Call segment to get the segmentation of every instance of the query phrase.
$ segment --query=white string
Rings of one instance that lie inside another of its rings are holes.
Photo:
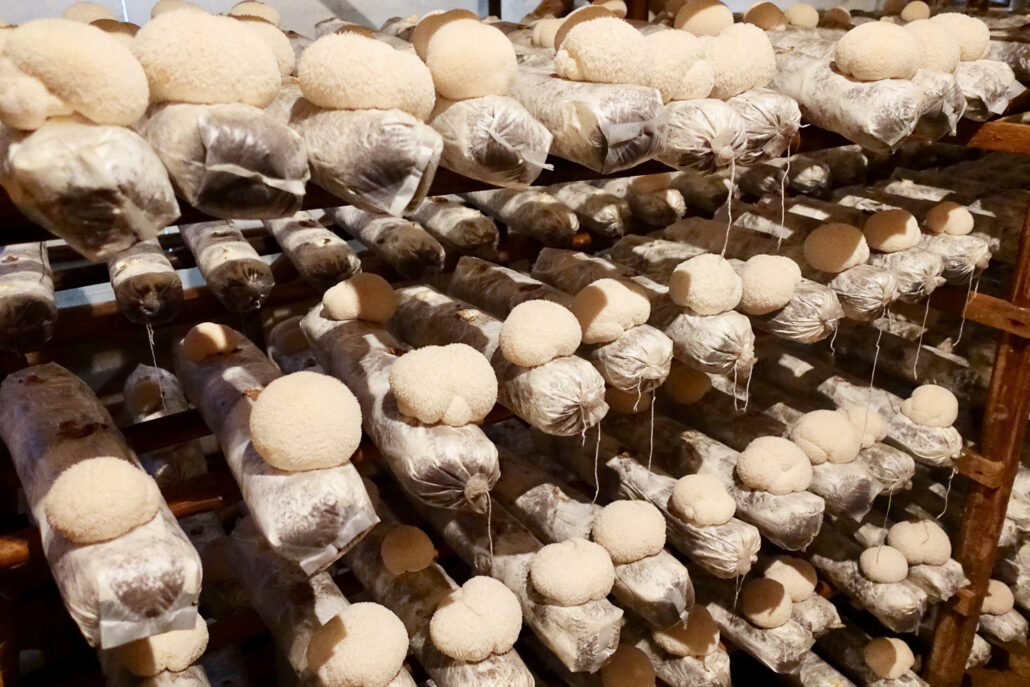
[[[883,332],[883,328],[877,327],[878,332],[875,345],[874,361],[873,362],[869,386],[869,390],[870,406],[872,403],[872,392],[874,388],[875,373],[877,368],[880,349],[881,340]],[[888,309],[888,319],[890,319],[890,312]]]
[[[922,344],[922,341],[926,331],[926,324],[930,307],[930,300],[928,297],[926,301],[922,323],[917,343],[917,347],[912,369],[914,381],[918,381],[918,372],[917,368],[920,356]]]
[[[780,184],[780,203],[781,207],[780,222],[780,230],[777,241],[777,251],[780,250],[784,234],[786,230],[785,225],[785,192],[790,166],[790,142],[788,141],[786,152],[786,162]]]
[[[836,337],[839,331],[839,320],[837,326],[835,326],[829,342],[829,346],[831,351],[831,355],[836,356],[835,343]]]
[[[594,467],[595,493],[591,504],[596,504],[599,496],[600,487],[599,476],[599,457],[601,427],[599,423],[597,426],[597,440],[595,448]]]
[[[649,442],[648,465],[648,471],[650,476],[651,470],[654,448],[654,436],[655,414],[655,394],[652,394],[650,406],[650,427]]]
[[[944,499],[944,505],[942,511],[937,517],[938,519],[944,516],[947,511],[949,503],[951,489],[956,470],[952,469],[949,476]]]
[[[153,328],[149,322],[146,322],[145,327],[147,333],[149,346],[153,365],[156,369],[158,366],[156,356],[154,333]],[[157,382],[162,410],[167,410],[166,402],[160,377],[158,377]]]
[[[494,543],[492,529],[492,499],[487,492],[487,529],[489,554],[490,559],[489,564],[492,573],[494,560]]]
[[[889,492],[888,495],[887,507],[882,528],[882,529],[886,530],[889,519],[890,509],[891,511],[893,492]]]
[[[750,384],[753,377],[753,366],[748,370],[747,380],[745,385],[744,400],[744,412],[747,412],[749,404],[750,396]]]
[[[727,200],[727,225],[723,248],[721,254],[724,258],[727,251],[730,234],[733,221],[732,208],[735,186],[735,158],[731,158],[730,164],[731,168],[730,185],[730,191]]]
[[[959,345],[958,344],[962,338],[964,331],[964,326],[966,322],[966,310],[972,294],[978,292],[979,276],[975,276],[971,273],[969,283],[967,287],[967,294],[963,308],[958,336],[952,347]]]

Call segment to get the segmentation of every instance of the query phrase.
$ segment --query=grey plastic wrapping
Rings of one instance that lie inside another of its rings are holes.
[[[264,221],[264,226],[272,234],[284,253],[307,283],[321,292],[357,273],[361,267],[360,260],[346,241],[320,224],[310,213],[301,211],[288,218]]]
[[[707,98],[667,103],[655,121],[656,132],[653,153],[654,158],[676,169],[692,169],[707,172],[730,165],[740,158],[749,157],[747,123],[733,107],[721,100]]]
[[[980,632],[988,638],[1004,644],[1010,643],[1025,646],[1027,641],[1028,627],[1028,622],[1019,611],[1013,609],[1004,614],[998,615],[992,615],[984,613],[980,614],[979,627]]]
[[[141,364],[137,366],[125,381],[124,394],[127,409],[134,424],[186,411],[189,406],[178,380],[169,370]],[[161,485],[178,483],[207,473],[207,465],[203,450],[198,440],[193,440],[144,454],[139,457],[143,467]],[[138,408],[129,400],[134,396],[133,392],[144,385],[157,387],[161,404],[153,408]]]
[[[136,683],[136,687],[212,687],[203,667],[194,665],[181,672],[174,672],[164,671],[155,676],[141,679]]]
[[[139,135],[124,127],[92,125],[81,120],[62,118],[49,121],[35,131],[27,133],[0,126],[0,182],[17,208],[35,223],[63,239],[75,250],[91,261],[104,260],[142,240],[153,238],[180,215],[171,183],[159,157]]]
[[[468,508],[483,513],[488,505],[488,493],[499,477],[497,450],[478,426],[472,424],[456,427],[440,424],[426,425],[401,413],[391,389],[389,375],[391,366],[407,348],[381,326],[357,320],[333,321],[324,316],[321,305],[316,305],[301,322],[302,329],[311,343],[318,361],[327,372],[340,379],[352,390],[361,405],[363,425],[397,480],[412,494],[429,504],[446,508]]]
[[[744,121],[747,135],[746,152],[736,160],[741,164],[750,164],[778,157],[786,150],[801,126],[801,113],[797,103],[791,98],[775,91],[765,88],[755,88],[730,98],[726,102]]]
[[[348,234],[359,241],[405,278],[417,279],[443,271],[446,255],[443,246],[417,223],[399,217],[367,211],[351,206],[343,206],[332,211],[332,217],[335,224]]]
[[[668,291],[667,287],[631,269],[597,256],[590,255],[581,251],[543,248],[538,254],[530,272],[534,278],[549,284],[569,294],[575,294],[593,282],[605,278],[621,279],[631,281],[641,288],[648,297],[653,306],[667,297]]]
[[[832,666],[817,655],[814,651],[809,651],[803,659],[800,666],[791,673],[780,676],[780,682],[794,687],[857,687],[849,680]]]
[[[811,633],[792,619],[776,628],[764,629],[756,627],[735,612],[736,604],[733,587],[699,574],[697,584],[699,602],[703,602],[718,626],[722,635],[776,673],[790,673],[800,667],[805,655],[809,652],[815,641]]]
[[[1019,546],[999,556],[995,571],[995,577],[1009,585],[1014,594],[1016,605],[1025,610],[1030,610],[1030,541],[1021,542]]]
[[[563,247],[570,245],[579,228],[579,221],[574,211],[551,194],[538,190],[498,189],[467,193],[462,196],[469,203],[507,226],[509,232],[531,238],[547,246]]]
[[[178,314],[183,298],[183,286],[180,278],[157,240],[152,239],[139,242],[108,259],[108,272],[118,308],[130,321],[139,324],[160,324],[173,320]]]
[[[425,286],[414,286],[397,290],[398,307],[390,323],[405,341],[417,346],[464,343],[479,351],[491,362],[498,380],[498,401],[528,423],[547,433],[579,436],[598,423],[608,410],[604,397],[604,380],[590,363],[576,356],[561,357],[534,368],[519,367],[506,360],[499,349],[500,321],[484,312]]]
[[[25,352],[40,349],[52,336],[58,315],[51,269],[46,244],[42,243],[0,245],[0,350],[15,352]]]
[[[268,356],[272,359],[284,374],[290,374],[294,372],[306,370],[323,373],[307,340],[300,328],[300,323],[304,316],[298,315],[286,319],[276,324],[268,333],[266,339]]]
[[[301,137],[284,124],[256,107],[240,103],[202,105],[179,103],[154,104],[135,127],[155,151],[167,170],[178,194],[193,206],[212,216],[222,218],[262,218],[288,216],[300,209],[309,175],[307,153]]]
[[[797,193],[818,196],[823,195],[831,188],[832,176],[829,166],[824,163],[798,156],[791,156],[769,160],[743,169],[738,172],[736,179],[737,186],[744,194],[761,198],[765,196],[780,196],[781,188],[785,187]]]
[[[581,227],[601,237],[612,238],[619,238],[627,232],[631,217],[630,205],[626,200],[586,181],[579,181],[552,186],[548,191],[575,212]]]
[[[913,133],[923,107],[923,95],[912,81],[893,79],[871,82],[855,82],[833,69],[829,58],[818,58],[796,52],[785,52],[776,55],[776,72],[769,87],[797,101],[807,122],[837,133],[867,149],[884,153],[890,152]]]
[[[657,677],[665,684],[680,687],[730,687],[730,661],[727,652],[718,647],[705,657],[685,656],[681,657],[669,654],[651,639],[650,632],[637,621],[630,620],[623,632],[623,643],[629,641],[646,655],[651,662]]]
[[[328,572],[321,572],[311,576],[295,564],[278,555],[249,518],[238,523],[230,538],[233,562],[237,577],[251,604],[271,633],[296,674],[306,684],[330,687],[321,681],[308,662],[308,647],[314,632],[347,609],[350,604]],[[414,687],[415,683],[403,665],[397,676],[388,683],[388,687]]]
[[[962,439],[955,427],[933,427],[915,424],[899,411],[903,400],[888,391],[838,375],[833,367],[823,362],[814,360],[805,361],[785,351],[773,357],[775,364],[764,367],[762,371],[763,378],[782,389],[806,393],[813,390],[839,407],[854,405],[867,405],[875,409],[888,424],[887,442],[910,453],[916,461],[932,467],[952,468],[962,449]]]
[[[271,268],[260,256],[256,250],[244,237],[241,231],[228,222],[219,221],[180,226],[180,233],[184,242],[194,256],[196,263],[212,292],[225,308],[234,312],[250,312],[258,310],[269,296],[275,283]]]
[[[81,380],[59,365],[50,362],[11,373],[0,386],[0,436],[8,449],[26,497],[26,501],[40,531],[43,551],[68,612],[91,647],[110,648],[158,633],[194,627],[197,615],[195,606],[201,587],[201,561],[162,499],[156,517],[114,539],[90,545],[76,545],[51,529],[42,505],[48,489],[61,472],[75,464],[95,457],[110,456],[143,469],[102,403]]]
[[[1018,40],[1001,40],[993,39],[990,43],[985,59],[1004,62],[1009,65],[1017,79],[1024,84],[1030,82],[1030,50],[1025,42]]]
[[[661,384],[669,374],[673,350],[673,342],[659,330],[648,325],[639,325],[628,330],[610,343],[584,346],[582,353],[594,366],[608,384],[622,391],[649,391]],[[480,306],[499,317],[505,317],[518,303],[541,298],[564,305],[570,303],[573,296],[561,292],[522,273],[474,258],[459,259],[448,290],[456,297]]]
[[[495,222],[478,210],[468,207],[457,198],[453,197],[429,197],[407,215],[411,219],[419,223],[428,233],[439,241],[447,251],[492,260],[498,257],[499,232]]]
[[[658,90],[649,87],[568,81],[552,75],[549,68],[539,69],[521,66],[509,94],[520,102],[534,118],[543,124],[554,136],[551,152],[559,157],[579,163],[598,173],[608,174],[635,166],[650,157],[655,133],[654,121],[663,110],[662,100]]]
[[[574,672],[596,672],[618,647],[624,612],[606,599],[594,600],[575,606],[561,606],[548,603],[531,585],[528,572],[534,556],[543,546],[535,536],[498,504],[494,504],[491,519],[473,513],[448,511],[421,506],[419,510],[439,533],[447,544],[477,574],[488,575],[501,581],[516,595],[522,608],[523,621],[567,670]]]
[[[791,618],[817,638],[832,630],[843,626],[839,613],[833,603],[818,594],[814,594],[805,601],[793,602]]]
[[[680,263],[708,251],[702,248],[678,241],[639,235],[630,235],[623,238],[614,244],[609,252],[612,261],[623,267],[645,275],[662,284],[667,284],[674,270]]]
[[[967,100],[961,88],[956,74],[933,70],[919,69],[911,79],[912,83],[920,90],[923,96],[923,103],[918,120],[911,137],[915,140],[934,141],[943,137],[956,134],[958,122],[967,111]]]
[[[1012,68],[1004,62],[989,59],[961,61],[956,68],[955,77],[959,87],[966,100],[967,106],[965,112],[967,118],[977,121],[985,121],[993,116],[1004,113],[1012,99],[1024,91],[1024,87],[1017,81]]]
[[[307,148],[312,180],[334,195],[353,205],[369,210],[400,216],[418,206],[425,197],[436,171],[443,149],[442,137],[430,127],[406,112],[398,110],[326,110],[318,108],[299,97],[290,111],[290,126],[300,134]]]
[[[511,437],[508,430],[490,432],[491,437],[500,445],[501,477],[494,490],[495,497],[544,542],[551,543],[573,538],[591,539],[593,521],[603,508],[589,497],[533,464],[525,454],[534,452],[527,430],[520,426],[513,432],[525,435],[525,440],[518,436]],[[685,620],[693,602],[694,594],[688,571],[673,555],[664,550],[635,562],[615,565],[615,585],[611,593],[622,608],[632,611],[656,628],[667,628]]]
[[[443,139],[443,151],[440,162],[445,167],[464,176],[494,185],[508,187],[523,187],[531,185],[547,165],[547,157],[553,138],[552,134],[515,99],[498,95],[487,95],[458,101],[451,101],[439,97],[428,122]]]
[[[745,412],[735,412],[738,401],[727,394],[714,390],[705,396],[704,403],[692,405],[688,422],[700,430],[738,451],[742,451],[755,439],[767,436],[785,436],[789,430],[784,421],[789,417],[792,421],[801,415],[797,411],[776,402],[776,399],[756,387]],[[812,480],[807,489],[824,499],[827,511],[834,515],[857,520],[867,513],[882,487],[861,463],[832,464],[827,462],[812,466]],[[717,387],[726,388],[722,383]]]
[[[930,687],[913,672],[909,671],[894,679],[882,679],[868,667],[864,657],[864,649],[872,638],[855,625],[849,625],[832,632],[818,640],[819,653],[832,657],[835,665],[848,677],[860,685],[871,687]]]
[[[746,489],[737,482],[734,472],[739,453],[698,431],[690,429],[661,412],[655,415],[653,440],[650,426],[630,416],[613,414],[604,422],[604,429],[639,455],[651,455],[656,464],[675,477],[698,473],[711,475],[719,479],[736,503],[736,516],[756,527],[765,539],[785,550],[803,550],[814,539],[823,522],[825,504],[822,498],[810,492],[802,492],[780,495]]]
[[[898,283],[899,300],[910,303],[922,301],[946,282],[943,276],[944,266],[943,259],[939,253],[915,247],[892,253],[873,253],[869,259],[869,264],[887,269],[894,273]]]
[[[181,345],[174,346],[175,370],[187,397],[198,409],[220,444],[225,460],[233,474],[256,525],[280,555],[297,563],[309,574],[325,569],[378,521],[357,469],[350,463],[338,467],[292,472],[271,467],[257,452],[250,440],[249,420],[253,405],[261,390],[281,375],[273,362],[242,334],[234,333],[236,346],[232,351],[193,362],[185,356]]]
[[[387,607],[401,619],[408,632],[411,651],[438,687],[533,687],[535,683],[532,675],[515,649],[477,662],[466,662],[449,657],[435,647],[429,633],[430,621],[439,604],[459,586],[438,563],[434,562],[422,570],[395,575],[383,565],[381,554],[383,540],[399,522],[396,516],[380,503],[376,508],[382,521],[342,559],[375,601]]]
[[[933,252],[940,256],[943,264],[941,276],[948,282],[964,284],[987,268],[991,258],[990,242],[976,236],[941,234],[924,234],[918,247],[923,250]]]
[[[535,433],[534,441],[538,448],[574,472],[588,485],[597,487],[607,500],[635,499],[648,501],[662,512],[666,519],[668,544],[686,556],[701,569],[718,578],[729,579],[747,574],[756,558],[761,542],[759,531],[754,527],[734,517],[722,525],[699,527],[680,519],[670,511],[668,502],[677,480],[653,468],[649,469],[637,459],[621,450],[617,441],[602,431],[599,438],[583,441],[577,437],[554,437]]]
[[[654,227],[662,227],[681,218],[686,212],[686,203],[680,191],[660,183],[653,186],[645,180],[654,175],[648,175],[644,177],[618,178],[595,182],[599,187],[612,194],[626,199],[633,217],[638,224]]]

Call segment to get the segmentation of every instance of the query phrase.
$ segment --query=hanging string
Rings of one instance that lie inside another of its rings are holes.
[[[494,544],[492,528],[492,499],[487,493],[487,511],[486,515],[488,544],[489,552],[489,568],[492,573],[494,560]]]
[[[918,372],[917,368],[920,356],[922,345],[922,341],[926,331],[926,326],[930,305],[930,299],[926,298],[924,314],[920,331],[917,342],[917,346],[912,371],[914,380],[918,382]]]
[[[875,375],[878,363],[878,360],[881,348],[881,340],[883,333],[883,328],[879,327],[877,329],[878,332],[875,344],[874,358],[870,377],[869,390],[870,405],[872,401],[872,393],[874,386]],[[887,312],[889,321],[891,313],[889,309]]]
[[[736,611],[739,598],[742,588],[744,579],[743,575],[738,574],[735,578],[734,587],[734,592],[733,609],[735,613]]]
[[[740,412],[739,402],[738,385],[738,369],[736,364],[733,369],[733,396],[732,394],[734,410],[736,412]]]
[[[744,397],[744,404],[743,411],[746,413],[748,409],[750,397],[750,384],[753,377],[753,365],[748,372],[747,379],[745,384]]]
[[[887,506],[882,527],[882,529],[887,530],[887,527],[889,520],[890,511],[892,506],[892,502],[893,492],[889,492],[888,497]]]
[[[829,347],[831,351],[831,355],[836,356],[835,346],[835,342],[837,335],[839,331],[839,320],[838,325],[834,327],[834,329],[829,342]]]
[[[655,394],[652,392],[650,407],[650,428],[649,441],[648,464],[648,471],[650,476],[651,470],[654,448],[654,437],[655,415]]]
[[[967,293],[963,308],[963,309],[958,336],[953,345],[953,347],[958,345],[962,338],[964,331],[964,326],[966,322],[966,310],[971,297],[974,293],[978,293],[979,275],[975,276],[971,273],[967,289]]]
[[[145,325],[153,366],[156,368],[158,367],[156,356],[155,339],[154,331],[152,326],[148,321]],[[161,409],[167,411],[166,401],[163,388],[160,377],[157,377],[157,383],[161,404]]]
[[[940,514],[936,515],[938,519],[942,518],[948,510],[951,489],[956,470],[952,469],[949,476],[946,489],[943,508]]]
[[[780,183],[780,230],[777,240],[777,251],[779,252],[782,244],[783,236],[786,231],[785,222],[785,195],[787,180],[789,174],[791,157],[790,150],[790,141],[788,141],[786,149],[786,161]]]
[[[597,426],[597,439],[595,447],[594,464],[595,493],[591,504],[596,504],[599,496],[600,487],[599,476],[599,454],[601,434],[601,428],[599,423]]]
[[[730,185],[729,194],[727,198],[727,225],[724,242],[721,254],[724,258],[728,248],[728,244],[733,221],[732,206],[735,189],[735,158],[731,158],[730,163],[731,170],[730,179]]]

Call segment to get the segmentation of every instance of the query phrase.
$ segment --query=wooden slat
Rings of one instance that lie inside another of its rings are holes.
[[[966,287],[946,286],[935,291],[931,297],[931,306],[936,309],[953,314],[995,329],[1025,338],[1030,338],[1030,308],[1018,306],[1008,301],[982,293],[970,292]]]

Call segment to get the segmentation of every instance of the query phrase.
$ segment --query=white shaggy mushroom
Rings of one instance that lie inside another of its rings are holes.
[[[811,485],[812,475],[812,465],[805,453],[791,441],[780,437],[766,436],[752,440],[739,456],[735,471],[743,484],[750,489],[782,495],[806,490]]]
[[[775,580],[767,578],[753,578],[744,584],[741,590],[740,601],[741,614],[753,625],[762,629],[772,629],[784,625],[790,618],[792,611],[793,604],[790,597],[782,584]]]
[[[604,278],[596,281],[583,288],[571,301],[569,308],[578,321],[582,329],[582,342],[588,344],[611,342],[633,327],[646,323],[650,315],[650,302],[641,288],[632,282],[608,278]]]
[[[881,637],[872,640],[865,646],[863,654],[866,665],[880,678],[894,680],[901,677],[911,669],[915,661],[914,655],[908,645],[902,639]]]
[[[298,65],[298,82],[305,99],[320,107],[334,109],[400,109],[421,120],[429,116],[435,104],[435,88],[430,71],[422,61],[409,52],[396,50],[388,44],[355,32],[325,35],[314,42],[303,52]]]
[[[161,14],[142,27],[134,39],[133,51],[145,71],[149,83],[151,102],[182,102],[206,104],[239,102],[263,108],[275,98],[281,84],[281,75],[276,58],[266,42],[233,18],[194,11],[174,11]]]
[[[702,658],[716,651],[719,645],[720,635],[718,626],[705,606],[699,603],[694,605],[685,621],[665,630],[653,628],[651,634],[654,643],[671,655],[680,657],[691,656]]]
[[[949,12],[934,16],[929,20],[937,24],[958,41],[960,48],[960,59],[964,61],[970,61],[984,58],[989,48],[990,40],[990,32],[988,26],[980,19],[959,13]]]
[[[1002,581],[995,579],[989,580],[987,592],[982,605],[981,613],[992,615],[1003,615],[1013,610],[1014,606],[1014,595],[1010,587]]]
[[[704,98],[708,96],[714,84],[714,71],[711,65],[703,59],[703,46],[700,40],[686,31],[667,30],[653,33],[644,38],[647,81],[646,84],[659,90],[664,102]]]
[[[898,208],[877,211],[867,219],[863,229],[863,233],[870,248],[883,252],[890,253],[906,250],[919,244],[921,234],[918,224],[914,216],[906,210]]]
[[[621,643],[600,670],[601,687],[654,687],[656,683],[656,674],[653,666],[648,656],[640,649],[628,643]]]
[[[918,387],[913,391],[910,397],[902,402],[901,413],[917,424],[935,427],[947,427],[953,425],[957,418],[958,412],[958,401],[954,394],[949,390],[938,385],[926,384]]]
[[[632,563],[657,554],[664,548],[666,539],[666,526],[664,517],[654,505],[646,501],[634,500],[617,500],[605,506],[594,519],[591,536],[594,542],[599,544],[607,550],[613,562],[618,565]]]
[[[747,260],[740,272],[742,289],[739,306],[743,312],[753,315],[763,315],[780,309],[789,303],[794,296],[802,278],[801,270],[795,261],[788,257],[762,254],[753,256]]]
[[[653,391],[624,391],[608,385],[605,390],[605,401],[608,405],[610,412],[622,414],[636,414],[649,410],[653,401]]]
[[[802,415],[790,428],[789,438],[804,451],[813,465],[825,463],[839,464],[851,462],[857,457],[861,447],[861,439],[849,418],[835,411],[829,410],[817,410]]]
[[[602,7],[612,12],[616,17],[625,18],[628,12],[628,8],[623,0],[592,0],[590,4]]]
[[[813,596],[818,579],[815,568],[806,560],[790,556],[782,555],[777,557],[765,568],[764,577],[778,582],[784,587],[792,602],[802,602]]]
[[[950,559],[952,548],[947,533],[937,524],[929,520],[897,522],[888,530],[887,543],[901,552],[910,565],[944,565]]]
[[[522,624],[522,613],[520,604],[513,592],[500,582],[490,577],[478,576],[469,579],[460,588],[453,591],[438,605],[430,621],[429,633],[434,646],[444,654],[459,661],[476,662],[484,660],[492,655],[500,655],[510,651],[518,637]]]
[[[791,25],[806,28],[815,28],[819,22],[819,16],[818,12],[812,5],[804,3],[799,3],[788,8],[785,13],[786,18]]]
[[[193,629],[175,630],[154,635],[118,646],[112,652],[117,661],[129,672],[136,676],[149,677],[165,671],[174,672],[184,671],[199,659],[206,649],[209,637],[207,624],[198,613]]]
[[[357,319],[382,324],[389,320],[397,306],[396,296],[392,287],[384,278],[373,273],[361,272],[333,286],[324,293],[322,302],[326,317],[339,321]]]
[[[265,3],[254,0],[246,0],[238,3],[230,9],[229,14],[233,16],[253,17],[261,19],[278,27],[281,22],[280,12],[274,7]]]
[[[644,39],[640,32],[624,20],[612,16],[595,18],[575,24],[556,47],[558,51],[553,59],[556,75],[570,80],[620,84],[636,84],[645,82]]]
[[[242,25],[262,39],[273,53],[276,59],[281,74],[284,78],[294,72],[296,60],[296,54],[287,36],[275,25],[263,20],[245,16],[241,16],[238,20]]]
[[[465,344],[456,343],[443,346],[428,346],[405,353],[390,368],[389,381],[399,412],[427,424],[440,423],[451,426],[461,426],[482,421],[496,403],[498,388],[496,376],[490,363],[483,354]]]
[[[684,521],[697,527],[705,527],[723,525],[731,520],[736,510],[736,504],[719,478],[706,474],[691,474],[677,479],[669,498],[668,507],[671,513]]]
[[[823,23],[828,26],[845,27],[850,26],[851,20],[851,13],[846,7],[838,6],[825,10],[823,17]]]
[[[149,95],[147,79],[141,66],[121,41],[95,26],[64,19],[39,19],[4,31],[0,61],[3,65],[5,87],[0,95],[0,120],[12,127],[31,129],[40,127],[48,116],[78,113],[96,124],[131,125],[145,112]]]
[[[113,457],[97,457],[78,462],[62,472],[54,481],[45,495],[43,504],[48,524],[62,536],[75,544],[86,545],[114,539],[153,519],[157,513],[161,497],[156,482],[141,469],[125,460]]]
[[[517,73],[517,62],[513,44],[499,29],[472,19],[458,19],[438,28],[429,39],[426,51],[425,62],[432,76],[436,91],[442,96],[451,100],[460,100],[489,95],[506,95],[510,89]]]
[[[437,553],[431,540],[425,532],[417,527],[406,525],[397,525],[389,530],[380,543],[380,556],[384,566],[393,576],[418,572],[430,566],[436,558]]]
[[[972,232],[974,225],[974,217],[967,208],[952,201],[944,201],[934,206],[927,212],[924,223],[927,230],[937,234],[943,233],[953,235],[966,235]]]
[[[673,360],[669,375],[662,387],[671,400],[677,403],[687,405],[700,401],[712,387],[711,380],[707,374],[677,361]]]
[[[118,18],[112,10],[105,6],[95,2],[81,1],[79,2],[74,2],[65,9],[61,16],[62,19],[88,24],[99,19],[104,19],[117,20]]]
[[[236,348],[237,334],[230,327],[210,322],[204,322],[196,325],[189,330],[182,341],[181,346],[186,359],[194,363],[200,363],[212,356],[229,352]]]
[[[864,576],[875,583],[896,583],[905,580],[908,574],[908,563],[905,557],[899,550],[887,545],[869,547],[861,553],[859,560],[859,567]]]
[[[803,246],[804,257],[811,267],[817,270],[830,273],[838,273],[867,261],[870,255],[869,247],[861,230],[854,226],[842,223],[828,223],[816,228],[806,236]]]
[[[571,355],[579,348],[582,337],[582,330],[576,316],[568,309],[553,302],[542,300],[531,300],[519,304],[511,310],[501,327],[499,337],[499,347],[505,359],[522,367],[536,367],[559,357]]]
[[[903,29],[914,35],[919,45],[920,53],[919,68],[950,73],[954,71],[960,60],[960,47],[958,41],[939,25],[927,19],[919,19],[906,24]]]
[[[886,436],[888,427],[886,422],[876,409],[870,406],[847,406],[836,411],[848,418],[859,436],[861,447],[867,448],[878,442],[882,441]]]
[[[330,376],[310,371],[301,371],[275,379],[263,389],[251,409],[249,427],[253,446],[269,465],[287,472],[337,467],[348,462],[361,441],[361,410],[356,398],[342,382]]]
[[[675,15],[674,28],[686,31],[696,36],[715,36],[720,34],[734,23],[733,15],[728,6],[718,0],[687,0]]]
[[[461,19],[469,19],[478,20],[477,16],[469,10],[462,9],[444,10],[434,10],[423,16],[414,27],[411,37],[411,43],[417,55],[424,60],[427,54],[429,41],[438,29],[453,21]]]
[[[606,597],[613,587],[615,578],[614,566],[609,554],[602,546],[581,538],[572,538],[561,542],[546,545],[535,554],[531,562],[529,576],[534,589],[551,603],[562,606],[575,606]]]
[[[747,10],[743,16],[743,21],[747,23],[755,25],[764,30],[776,30],[786,28],[788,21],[787,17],[773,2],[762,1],[754,4]]]
[[[906,22],[911,22],[919,20],[924,20],[929,18],[931,13],[929,5],[921,0],[914,0],[906,4],[900,15],[901,19]]]
[[[754,88],[763,88],[771,82],[776,70],[776,59],[771,43],[763,30],[751,24],[742,23],[732,25],[718,35],[709,39],[705,46],[705,58],[711,65],[715,73],[715,82],[710,97],[724,100]]]
[[[394,680],[401,668],[408,649],[408,634],[402,621],[384,606],[369,602],[352,604],[312,633],[306,652],[309,667],[317,676],[322,684],[349,687],[384,687]]]
[[[154,18],[168,12],[177,11],[183,9],[190,9],[198,11],[207,12],[201,6],[188,0],[158,0],[151,8],[150,18]]]
[[[868,22],[851,29],[836,42],[834,57],[837,68],[844,74],[861,81],[874,81],[893,78],[910,79],[915,75],[920,63],[919,44],[914,35],[901,27],[887,22]]]
[[[740,301],[743,289],[743,283],[741,278],[728,260],[714,253],[705,253],[691,258],[677,265],[669,278],[669,296],[676,304],[689,309],[699,315],[716,315],[736,308]]]
[[[565,19],[549,17],[541,19],[534,24],[532,29],[531,42],[535,47],[554,48],[554,41],[557,32]]]

